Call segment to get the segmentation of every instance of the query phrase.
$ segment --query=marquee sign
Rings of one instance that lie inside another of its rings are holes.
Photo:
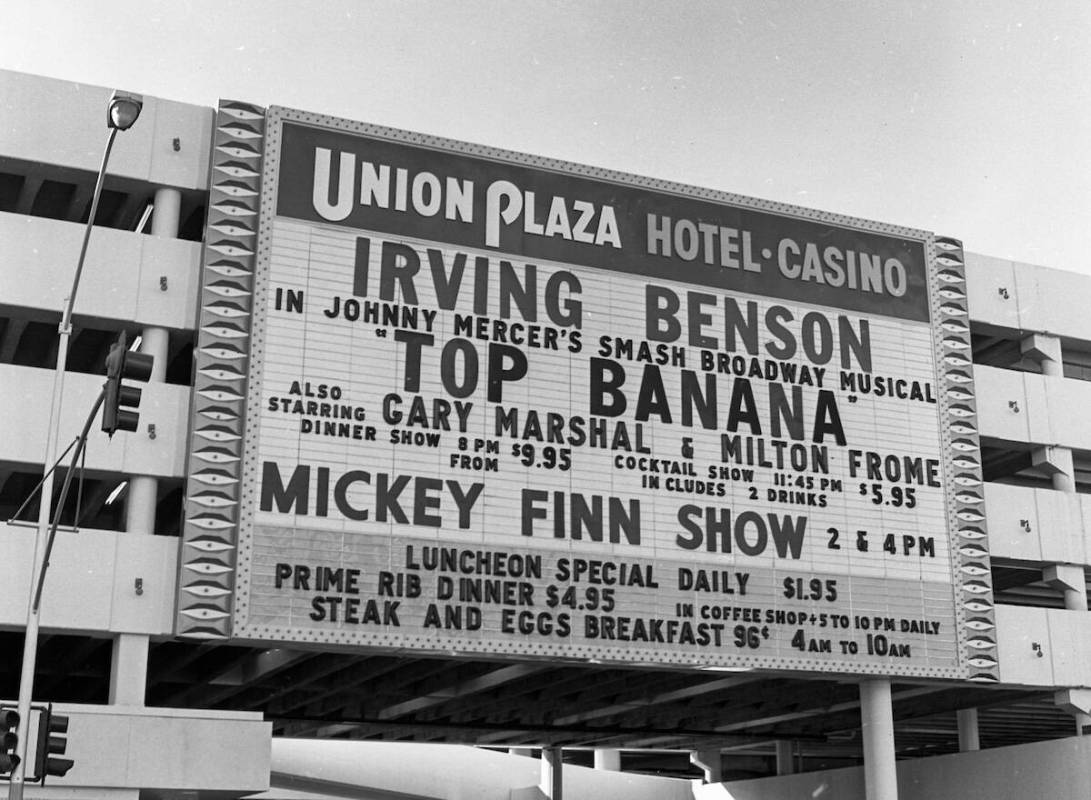
[[[288,110],[224,103],[219,114],[207,235],[177,630],[188,636],[647,664],[995,679],[996,661],[961,245],[932,234]]]

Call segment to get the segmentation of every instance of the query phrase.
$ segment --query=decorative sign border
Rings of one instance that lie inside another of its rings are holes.
[[[265,121],[264,108],[224,100],[217,111],[213,136],[209,202],[198,309],[185,512],[180,548],[176,632],[180,636],[223,640],[230,637],[238,537],[240,491],[252,321],[252,308]]]
[[[952,541],[956,572],[956,601],[962,633],[962,658],[971,680],[994,682],[999,680],[999,667],[980,453],[980,442],[973,379],[964,251],[960,240],[934,235],[930,240],[929,259],[938,266],[932,272],[933,327],[937,359],[945,402],[942,407],[943,443],[949,453],[946,479],[948,488],[949,530],[956,533]]]
[[[273,208],[282,121],[291,121],[616,183],[883,234],[910,238],[925,242],[933,332],[941,391],[940,406],[945,477],[963,677],[985,681],[998,680],[997,648],[984,512],[976,406],[973,386],[963,253],[960,241],[920,231],[679,184],[276,107],[268,110],[225,100],[218,111],[213,147],[211,192],[202,275],[185,526],[182,535],[176,631],[181,636],[225,640],[233,635],[232,620],[245,617],[246,609],[236,589],[249,583],[251,513],[256,485],[255,441],[247,437],[246,418],[257,413],[262,398],[246,391],[251,380],[260,379],[272,212],[259,219],[259,208]],[[875,667],[861,667],[860,674],[887,674]],[[812,668],[804,659],[795,659],[790,668]],[[813,669],[830,672],[830,665],[816,661]],[[450,650],[449,641],[435,646],[436,653]],[[525,645],[512,653],[526,655],[531,651]],[[430,650],[414,642],[412,650]]]

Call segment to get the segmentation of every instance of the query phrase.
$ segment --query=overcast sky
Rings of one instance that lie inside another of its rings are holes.
[[[59,2],[7,3],[0,33],[0,67],[214,106],[221,97],[303,109],[934,231],[963,239],[968,250],[1091,274],[1087,248],[1091,226],[1091,5],[1087,0],[947,2],[680,2],[631,0],[563,2],[447,2],[106,0]]]

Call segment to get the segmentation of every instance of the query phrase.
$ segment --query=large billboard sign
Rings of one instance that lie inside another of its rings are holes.
[[[217,129],[205,264],[178,625],[182,635],[455,653],[721,668],[754,668],[938,677],[995,677],[995,652],[961,246],[932,234],[293,111],[223,104]]]

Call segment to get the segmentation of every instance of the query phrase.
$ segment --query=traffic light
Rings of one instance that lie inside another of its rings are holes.
[[[122,380],[148,381],[151,375],[154,359],[152,355],[130,352],[127,348],[126,335],[123,330],[116,342],[112,344],[106,359],[106,376],[104,405],[102,423],[102,430],[112,436],[117,430],[130,431],[137,430],[139,419],[136,409],[139,405],[142,393],[139,387],[124,384]]]
[[[63,776],[75,765],[72,759],[60,758],[66,751],[69,716],[54,713],[51,707],[42,711],[41,719],[39,724],[37,746],[35,753],[35,768],[34,773],[37,778],[42,779],[46,776]]]
[[[17,729],[20,717],[16,709],[11,707],[0,706],[0,775],[5,775],[14,771],[20,760],[16,754],[18,746],[18,738]]]

